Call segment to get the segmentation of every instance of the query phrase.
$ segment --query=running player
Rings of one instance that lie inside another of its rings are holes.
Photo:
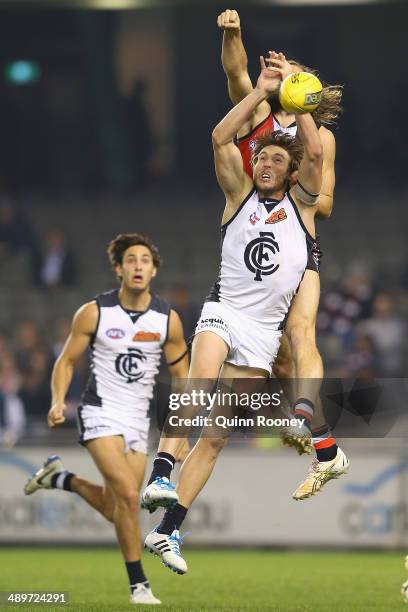
[[[315,217],[321,184],[323,151],[317,127],[310,114],[297,115],[298,139],[279,132],[259,139],[253,153],[254,180],[245,173],[241,155],[234,143],[235,134],[263,101],[280,87],[282,69],[267,67],[261,57],[261,72],[256,86],[215,128],[212,135],[217,179],[226,199],[221,229],[222,237],[220,274],[202,310],[193,344],[189,376],[193,379],[258,379],[261,384],[269,376],[279,348],[283,323],[308,263],[315,240]],[[178,485],[179,502],[168,508],[159,526],[146,537],[145,545],[176,573],[186,573],[187,566],[180,552],[179,529],[190,506],[209,478],[219,453],[226,442],[226,436],[206,437],[205,431],[183,464]],[[270,224],[277,211],[279,222]],[[296,177],[297,183],[290,188]]]
[[[124,558],[129,580],[131,595],[130,602],[137,604],[161,604],[153,595],[141,564],[141,542],[138,516],[139,494],[145,470],[149,425],[148,409],[162,352],[163,351],[173,378],[186,378],[188,370],[188,360],[182,325],[178,315],[166,302],[150,291],[151,280],[155,277],[161,262],[158,250],[147,236],[136,234],[120,234],[108,244],[109,259],[120,282],[120,288],[100,295],[80,308],[74,316],[71,333],[54,367],[52,375],[52,405],[48,415],[48,423],[51,428],[64,423],[65,399],[75,365],[88,346],[91,352],[91,374],[78,411],[80,441],[87,449],[104,480],[104,485],[100,486],[66,470],[58,456],[51,456],[26,484],[25,493],[29,495],[40,489],[61,489],[79,494],[85,501],[115,525],[118,542]]]
[[[320,281],[318,270],[312,266],[308,266],[298,292],[293,301],[278,355],[272,372],[280,379],[300,379],[307,389],[306,393],[298,389],[296,395],[290,383],[284,386],[292,402],[298,397],[312,409],[316,408],[312,426],[312,442],[317,456],[306,478],[293,494],[294,499],[305,499],[317,493],[326,482],[344,472],[343,466],[349,462],[337,445],[324,416],[319,395],[319,384],[307,386],[307,380],[321,381],[323,377],[323,363],[316,345],[316,320],[320,294]],[[322,187],[316,214],[318,218],[325,219],[331,216],[335,181],[335,139],[333,133],[324,126],[334,124],[341,110],[341,87],[324,85],[321,105],[312,114],[318,126],[323,149]],[[218,16],[217,23],[223,32],[222,63],[228,79],[228,92],[233,103],[237,105],[253,88],[247,69],[247,56],[242,40],[239,14],[234,10],[226,10]],[[242,155],[246,172],[252,177],[252,168],[250,162],[251,151],[257,137],[268,131],[280,130],[295,136],[297,127],[294,115],[286,113],[280,106],[277,94],[271,96],[256,108],[253,114],[239,130],[237,143]],[[315,71],[296,62],[287,62],[283,54],[271,53],[272,65],[278,66],[284,71],[282,76],[302,70],[309,72]],[[283,442],[295,446],[300,454],[305,450],[302,439],[294,437],[291,430],[284,429],[281,433]]]

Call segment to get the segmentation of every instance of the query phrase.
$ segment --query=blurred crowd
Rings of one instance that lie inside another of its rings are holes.
[[[25,432],[33,432],[45,425],[45,416],[50,406],[50,390],[49,380],[53,364],[69,332],[70,322],[65,319],[57,319],[53,330],[41,329],[32,319],[22,320],[14,329],[0,329],[0,448],[11,448]],[[5,195],[0,195],[0,269],[3,275],[7,273],[9,263],[16,257],[24,254],[28,267],[28,277],[32,287],[45,292],[53,292],[74,286],[78,283],[78,269],[77,256],[67,244],[67,240],[64,230],[57,226],[51,226],[41,231],[35,231],[28,214]],[[83,374],[86,370],[86,359],[75,374],[68,401],[78,399],[83,380]],[[27,280],[21,279],[22,287]]]
[[[70,319],[63,318],[57,320],[54,329],[46,332],[31,320],[22,321],[11,333],[4,331],[0,333],[0,447],[9,448],[28,430],[30,435],[41,434],[46,428],[46,416],[51,404],[50,377],[53,365],[69,333]],[[67,397],[68,420],[73,418],[88,372],[87,359],[85,355],[80,361],[75,371]]]
[[[0,265],[6,265],[8,259],[23,253],[27,255],[30,263],[30,273],[33,286],[46,290],[50,290],[74,286],[78,280],[78,268],[76,256],[68,245],[66,236],[62,227],[54,226],[48,228],[42,233],[37,233],[33,228],[29,217],[24,210],[15,205],[7,196],[1,196],[0,201]]]
[[[407,293],[402,289],[394,293],[383,292],[380,283],[374,282],[369,275],[360,270],[350,270],[333,289],[323,294],[318,316],[318,340],[324,360],[326,377],[359,378],[383,377],[392,378],[404,377],[407,371],[408,357],[406,337],[407,331]]]

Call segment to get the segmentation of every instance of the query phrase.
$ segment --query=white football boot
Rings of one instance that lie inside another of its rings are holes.
[[[32,476],[27,482],[24,488],[25,495],[30,495],[40,489],[51,489],[51,479],[54,474],[65,471],[65,469],[59,456],[57,455],[52,455],[47,458],[42,467],[35,473]]]
[[[133,591],[130,597],[130,603],[133,604],[158,605],[162,603],[160,600],[153,595],[151,588],[140,582]]]
[[[299,486],[293,494],[293,499],[298,500],[302,500],[310,497],[316,494],[326,483],[332,479],[336,479],[347,472],[349,467],[350,463],[344,452],[338,447],[336,456],[333,460],[324,462],[319,462],[316,458],[312,463],[311,467],[306,478]]]
[[[182,541],[178,530],[174,530],[171,535],[158,533],[155,529],[147,535],[144,545],[150,552],[160,557],[164,565],[176,573],[181,574],[187,573],[187,564],[181,555],[180,548]]]
[[[141,507],[144,509],[148,509],[150,513],[154,512],[159,506],[166,508],[175,504],[178,502],[178,495],[175,489],[175,485],[171,483],[167,477],[157,477],[151,484],[147,486],[142,495]]]

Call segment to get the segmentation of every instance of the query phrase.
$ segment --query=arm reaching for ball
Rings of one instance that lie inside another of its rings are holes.
[[[247,121],[257,107],[273,92],[277,91],[281,82],[281,75],[279,71],[266,65],[265,59],[260,57],[261,70],[256,87],[237,105],[229,112],[215,128],[212,135],[216,173],[218,182],[226,197],[226,205],[222,222],[225,223],[233,216],[243,200],[248,194],[253,186],[253,182],[244,171],[242,158],[239,150],[234,143],[234,137],[239,130],[240,126]]]

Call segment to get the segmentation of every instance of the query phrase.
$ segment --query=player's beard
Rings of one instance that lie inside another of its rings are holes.
[[[261,197],[275,199],[278,194],[285,194],[289,187],[288,176],[284,176],[282,179],[278,179],[272,187],[268,188],[263,188],[257,185],[257,180],[254,180],[254,185]]]

